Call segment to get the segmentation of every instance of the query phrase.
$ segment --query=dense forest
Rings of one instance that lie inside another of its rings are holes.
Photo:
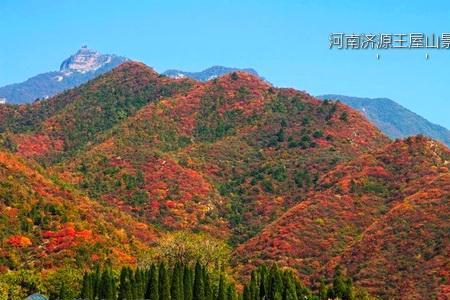
[[[372,296],[387,299],[443,299],[450,293],[449,252],[450,150],[439,142],[420,136],[392,142],[360,114],[338,101],[316,99],[307,93],[287,88],[277,88],[251,74],[238,71],[204,82],[184,78],[175,79],[162,75],[141,63],[129,62],[77,88],[29,105],[0,105],[0,300],[22,299],[33,293],[41,293],[52,298],[123,299],[141,298],[158,299],[364,299]]]

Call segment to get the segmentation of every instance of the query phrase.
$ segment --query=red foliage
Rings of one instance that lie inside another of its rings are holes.
[[[338,166],[319,180],[318,189],[309,193],[307,199],[294,207],[252,239],[237,248],[236,253],[238,262],[248,262],[252,265],[273,261],[295,268],[304,279],[316,279],[321,275],[331,275],[337,264],[346,267],[349,274],[356,279],[358,284],[385,298],[389,298],[402,294],[422,299],[442,291],[440,278],[450,281],[448,270],[450,247],[448,240],[448,227],[450,180],[448,165],[450,150],[430,140],[418,138],[392,143],[385,148]],[[249,272],[248,264],[242,263],[242,273]]]
[[[32,245],[32,241],[27,237],[19,235],[15,235],[17,236],[10,236],[12,237],[8,238],[7,243],[14,247],[22,248],[24,247],[28,247]]]
[[[33,135],[21,135],[16,138],[16,142],[18,146],[17,151],[21,156],[28,157],[37,157],[42,156],[52,151],[61,151],[63,148],[63,141],[56,139],[50,138],[46,135],[42,134],[37,134]]]
[[[66,249],[71,248],[81,243],[88,243],[93,241],[93,236],[91,230],[84,230],[76,231],[74,223],[66,223],[57,231],[50,231],[42,232],[42,236],[48,252],[57,252]]]

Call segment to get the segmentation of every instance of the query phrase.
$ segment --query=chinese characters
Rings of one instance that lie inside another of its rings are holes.
[[[390,33],[376,34],[356,34],[334,33],[329,34],[329,49],[344,49],[422,49],[450,49],[450,33],[443,33],[439,35],[434,34],[414,33],[398,33],[394,34]]]

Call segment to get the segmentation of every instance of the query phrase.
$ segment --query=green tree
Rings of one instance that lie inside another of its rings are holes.
[[[118,298],[120,300],[133,300],[132,285],[130,281],[130,277],[128,273],[133,272],[126,267],[121,268],[120,280]]]
[[[85,273],[83,277],[82,286],[80,294],[80,298],[85,299],[91,300],[94,299],[94,294],[92,278],[91,274]]]
[[[165,263],[161,262],[160,266],[159,267],[159,299],[162,300],[170,300],[170,282],[167,269]]]
[[[227,289],[224,277],[223,273],[222,275],[221,273],[219,281],[219,285],[217,295],[217,300],[226,300],[226,295]]]
[[[251,274],[250,284],[249,289],[250,299],[253,300],[258,300],[259,298],[259,289],[257,280],[257,273],[254,269]]]
[[[182,270],[180,264],[176,263],[173,269],[171,283],[171,299],[174,300],[183,300],[182,278],[181,274]]]
[[[194,280],[193,293],[193,300],[204,300],[205,297],[204,292],[203,273],[202,267],[198,261],[195,266]]]
[[[110,270],[109,269],[105,269],[102,273],[98,290],[98,294],[100,299],[110,300],[114,300],[116,299],[116,295],[115,293],[116,289],[113,276],[112,275]]]
[[[320,278],[319,293],[319,298],[322,300],[326,300],[328,297],[328,287],[323,277]]]
[[[145,299],[154,300],[159,300],[159,295],[158,276],[158,272],[157,267],[153,264],[150,269],[146,288]]]
[[[278,267],[275,265],[273,265],[270,271],[270,276],[268,294],[269,299],[277,300],[281,300],[282,299],[283,291],[283,282]]]

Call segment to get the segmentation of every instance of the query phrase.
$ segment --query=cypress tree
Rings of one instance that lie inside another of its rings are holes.
[[[170,284],[168,274],[166,267],[164,263],[161,263],[159,269],[159,299],[162,300],[170,300]]]
[[[136,298],[134,299],[143,299],[145,295],[145,284],[144,280],[145,278],[144,274],[141,269],[137,268],[135,272],[134,279],[134,294]]]
[[[237,295],[234,285],[230,285],[232,284],[228,285],[227,292],[227,297],[226,295],[227,300],[238,300],[237,297]]]
[[[64,283],[65,282],[63,282],[60,288],[58,298],[60,300],[69,300],[68,290],[67,289]]]
[[[251,276],[250,285],[248,289],[250,300],[258,300],[259,298],[259,292],[257,278],[257,273],[254,269],[251,274]]]
[[[93,300],[94,298],[94,294],[92,282],[91,275],[87,273],[85,273],[83,277],[82,287],[81,290],[80,294],[80,298],[83,299]]]
[[[118,300],[133,300],[132,286],[131,285],[130,279],[130,275],[129,275],[132,271],[125,267],[123,267],[121,271],[120,277],[120,281],[119,290]]]
[[[186,265],[184,267],[183,278],[184,296],[184,300],[192,300],[193,296],[193,292],[192,287],[193,283],[192,282],[192,272],[190,268]]]
[[[206,269],[204,269],[203,273],[204,291],[204,296],[205,300],[214,300],[213,291],[212,285],[210,280],[209,275]]]
[[[93,295],[94,299],[99,296],[100,286],[101,277],[100,266],[96,264],[95,273],[92,274],[93,293]]]
[[[283,300],[298,300],[298,297],[295,284],[293,282],[292,275],[288,273],[285,273],[285,276],[283,280],[284,282],[283,287],[284,285],[283,292]]]
[[[108,269],[105,269],[102,274],[101,277],[99,285],[98,297],[101,299],[110,300],[114,300],[116,299],[115,290],[115,286],[113,277],[111,273]]]
[[[137,299],[136,291],[136,287],[135,276],[133,271],[129,266],[127,269],[128,284],[129,286],[129,291],[131,295],[131,299]]]
[[[335,272],[335,276],[333,282],[333,288],[331,292],[331,296],[342,299],[345,299],[348,291],[344,276],[343,276],[341,271],[338,267]]]
[[[247,285],[244,285],[243,293],[242,298],[242,300],[252,300],[250,289]]]
[[[351,278],[348,278],[346,281],[346,293],[344,297],[343,296],[343,300],[354,300],[355,298],[355,292],[353,286],[353,282]]]
[[[183,292],[181,284],[181,279],[180,272],[181,274],[181,269],[180,264],[176,263],[173,269],[171,283],[171,299],[174,300],[182,300],[182,294]]]
[[[265,299],[267,297],[266,292],[267,294],[266,290],[266,286],[265,281],[263,277],[260,278],[259,291],[259,297],[257,298],[261,299]]]
[[[328,288],[323,277],[320,278],[319,295],[319,299],[322,300],[326,300],[328,297]]]
[[[158,271],[156,266],[152,265],[150,269],[149,276],[146,288],[145,299],[154,300],[159,300],[159,296],[158,275]]]
[[[226,300],[226,289],[227,289],[223,274],[221,274],[220,277],[219,281],[219,285],[217,295],[217,300]]]
[[[193,300],[204,300],[204,289],[203,276],[203,272],[202,267],[199,262],[197,262],[195,268],[194,286],[193,289]]]
[[[282,300],[283,290],[283,284],[279,269],[276,265],[273,265],[270,271],[270,276],[268,292],[268,298],[272,300]]]

